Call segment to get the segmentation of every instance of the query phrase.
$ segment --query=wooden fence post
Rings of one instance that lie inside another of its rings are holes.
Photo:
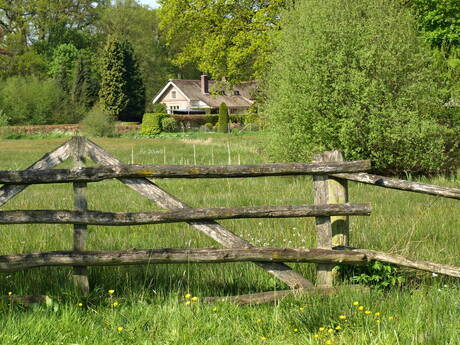
[[[316,217],[317,239],[317,244],[318,248],[330,249],[334,246],[349,246],[349,216],[333,216],[331,217]],[[317,176],[313,176],[314,186],[314,204],[348,203],[348,188],[347,181],[342,179],[332,178],[327,175],[321,175]],[[324,264],[317,264],[317,286],[332,286],[334,278],[333,269],[334,265]],[[328,151],[314,156],[314,161],[320,162],[343,161],[343,157],[341,151]]]
[[[74,206],[77,211],[88,211],[86,193],[87,183],[83,182],[73,182],[74,198]],[[75,266],[73,269],[73,277],[75,286],[81,293],[86,294],[89,292],[89,284],[87,267],[83,266]],[[77,252],[85,250],[87,231],[87,225],[77,224],[72,225],[74,229],[73,240],[73,250]],[[74,159],[74,167],[83,167],[85,162],[84,155],[85,144],[81,137],[74,137],[73,142],[72,152]]]

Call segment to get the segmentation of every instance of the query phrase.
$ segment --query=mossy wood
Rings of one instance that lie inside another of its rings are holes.
[[[150,249],[146,250],[134,249],[114,251],[63,251],[2,255],[0,257],[0,272],[12,272],[36,267],[51,266],[103,266],[174,263],[218,263],[241,262],[271,262],[275,263],[288,262],[300,262],[338,264],[363,265],[371,261],[376,260],[386,263],[391,263],[410,268],[414,268],[460,278],[460,268],[448,265],[437,264],[421,260],[412,259],[398,255],[363,249],[358,249],[343,247],[337,247],[333,249],[326,249],[260,248],[251,247],[247,248],[228,248],[218,249],[214,248],[176,249]]]
[[[353,161],[348,162],[304,163],[282,163],[239,165],[168,165],[164,164],[148,165],[142,165],[136,164],[130,165],[102,166],[68,169],[27,170],[17,171],[0,171],[0,183],[9,184],[67,183],[72,182],[95,182],[107,179],[118,178],[140,178],[144,177],[159,178],[228,178],[270,176],[307,175],[347,172],[355,172],[369,170],[371,166],[369,161]]]
[[[169,223],[189,221],[208,221],[218,219],[257,218],[278,218],[311,217],[338,215],[370,215],[371,209],[370,204],[302,205],[276,206],[223,207],[219,208],[196,208],[184,209],[166,212],[138,212],[134,213],[90,211],[86,210],[86,200],[84,200],[83,187],[78,187],[77,211],[59,210],[24,210],[0,211],[0,224],[62,224],[119,226],[153,224]],[[85,244],[83,238],[77,241],[76,249]]]

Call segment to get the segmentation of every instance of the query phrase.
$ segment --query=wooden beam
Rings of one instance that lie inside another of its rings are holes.
[[[49,266],[102,266],[152,264],[199,263],[258,262],[299,262],[362,265],[375,260],[385,263],[389,263],[404,267],[417,269],[454,277],[460,278],[460,267],[435,263],[409,258],[403,256],[364,249],[337,247],[333,249],[318,249],[266,248],[253,247],[249,248],[227,248],[221,249],[209,248],[187,249],[161,249],[141,250],[135,249],[116,251],[65,251],[4,255],[0,256],[0,272],[12,272],[36,267]]]
[[[125,178],[119,180],[129,187],[159,206],[169,210],[190,209],[191,207],[165,191],[151,181],[145,178]],[[204,221],[190,221],[189,224],[196,229],[226,247],[253,247],[253,245],[214,221],[202,222]],[[283,263],[261,262],[254,263],[285,283],[290,287],[294,289],[303,288],[312,288],[313,284],[298,273],[293,271],[290,267]],[[92,142],[86,139],[86,155],[92,159],[96,164],[113,165],[121,165],[120,161]]]
[[[51,169],[36,171],[32,170],[12,171],[0,171],[0,183],[9,184],[67,183],[72,182],[95,182],[107,179],[118,178],[140,178],[144,177],[155,178],[229,178],[271,176],[304,175],[309,174],[313,175],[329,173],[365,171],[370,169],[370,161],[354,161],[349,162],[303,163],[280,163],[244,165],[129,165],[82,167],[71,169]]]
[[[89,294],[89,286],[88,271],[85,266],[74,266],[73,271],[73,276],[74,284],[77,289],[77,291],[85,295]],[[87,212],[88,209],[86,195],[87,184],[84,182],[74,182],[73,184],[75,209],[79,212]],[[80,224],[73,222],[74,231],[73,236],[73,250],[77,252],[85,250],[87,234],[87,224]],[[72,154],[74,158],[74,166],[78,168],[83,167],[85,163],[84,154],[85,143],[82,139],[77,137],[72,142]]]
[[[364,173],[334,173],[332,176],[357,182],[374,185],[387,188],[407,191],[438,196],[460,200],[460,189],[440,186],[409,181],[399,179]]]
[[[0,224],[61,224],[121,226],[169,223],[189,221],[206,221],[218,219],[257,218],[278,218],[311,217],[337,215],[370,215],[371,208],[370,204],[302,205],[278,206],[259,206],[235,207],[184,209],[166,212],[157,212],[117,213],[86,210],[86,201],[81,200],[82,195],[80,193],[78,203],[78,211],[60,210],[22,210],[0,211]]]
[[[316,249],[261,248],[254,247],[252,248],[240,248],[220,249],[210,248],[188,249],[163,249],[141,250],[136,249],[116,251],[62,251],[8,255],[0,255],[0,272],[10,272],[44,266],[100,266],[177,263],[217,263],[240,262],[294,262],[363,264],[366,260],[366,255],[349,251],[339,251]]]
[[[56,166],[64,161],[69,158],[72,139],[66,142],[54,150],[46,154],[40,159],[27,168],[27,171],[31,171],[39,169],[48,169],[52,168]],[[0,188],[0,206],[4,205],[7,202],[19,193],[29,186],[24,184],[18,185],[12,184],[10,185],[5,185]]]

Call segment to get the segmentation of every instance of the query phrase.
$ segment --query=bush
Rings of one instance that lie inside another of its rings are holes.
[[[219,115],[215,114],[208,114],[204,115],[204,120],[205,124],[208,123],[210,123],[214,125],[219,122]]]
[[[162,119],[163,119],[168,116],[167,115],[162,113],[146,113],[143,117],[140,133],[142,135],[151,136],[156,135],[161,133],[162,129],[161,124],[162,126]]]
[[[91,137],[108,137],[113,136],[114,132],[114,120],[111,116],[104,112],[100,106],[97,105],[91,109],[80,124],[82,133],[86,136]]]
[[[443,106],[450,100],[451,87],[449,79],[444,77],[446,67],[417,35],[416,22],[409,9],[400,6],[397,1],[369,0],[356,1],[352,0],[307,0],[298,2],[283,18],[282,30],[278,38],[276,51],[272,57],[272,69],[268,76],[264,113],[268,116],[267,146],[273,158],[302,161],[309,160],[315,152],[336,149],[344,151],[346,159],[371,159],[376,172],[387,174],[431,174],[455,170],[454,160],[459,148],[459,127],[452,119],[456,109]]]
[[[161,120],[161,129],[166,132],[177,132],[179,128],[179,127],[175,119],[170,117],[166,117]]]
[[[223,133],[227,133],[228,132],[228,128],[229,118],[228,109],[226,104],[222,102],[219,108],[219,132]]]
[[[35,77],[12,77],[7,79],[0,91],[0,104],[3,110],[9,117],[8,125],[37,125],[57,123],[62,123],[68,121],[67,116],[63,115],[63,109],[67,115],[66,99],[66,95],[53,79],[49,79],[41,80]]]
[[[0,109],[0,127],[3,127],[8,125],[10,119],[8,115],[2,110],[4,109]]]

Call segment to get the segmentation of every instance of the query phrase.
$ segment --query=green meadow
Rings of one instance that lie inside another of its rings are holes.
[[[91,293],[81,298],[72,285],[72,269],[52,267],[0,274],[0,295],[48,295],[52,301],[46,305],[21,306],[4,300],[0,302],[0,345],[25,344],[156,344],[198,345],[237,344],[354,344],[358,345],[425,344],[460,344],[460,280],[418,271],[402,270],[398,273],[407,278],[402,287],[383,291],[372,289],[362,293],[347,286],[331,296],[313,295],[287,298],[273,305],[241,306],[225,302],[203,303],[202,297],[234,295],[286,289],[285,285],[252,263],[230,263],[226,264],[197,264],[94,267],[89,269]],[[350,202],[371,202],[372,216],[351,218],[351,244],[356,247],[385,251],[434,262],[460,266],[460,202],[456,200],[387,189],[350,182]],[[154,139],[112,138],[93,140],[125,163],[212,164],[243,164],[268,162],[260,135],[185,134],[166,136]],[[312,178],[305,177],[264,177],[248,179],[161,179],[154,181],[171,194],[194,207],[313,204]],[[115,227],[89,227],[87,250],[112,250],[132,248],[190,248],[220,246],[185,223],[159,225]],[[309,248],[316,247],[314,218],[222,220],[225,227],[258,246]],[[9,254],[72,249],[72,225],[1,225],[0,255]],[[116,180],[89,184],[87,195],[90,209],[117,212],[153,211],[159,208]],[[28,209],[73,209],[72,184],[32,185],[3,206],[1,210]],[[0,140],[0,170],[17,170],[25,168],[67,139]],[[440,177],[420,181],[444,186],[460,188],[460,179]],[[310,264],[291,264],[293,268],[311,280],[315,280],[315,266]],[[185,298],[188,294],[198,299]]]

